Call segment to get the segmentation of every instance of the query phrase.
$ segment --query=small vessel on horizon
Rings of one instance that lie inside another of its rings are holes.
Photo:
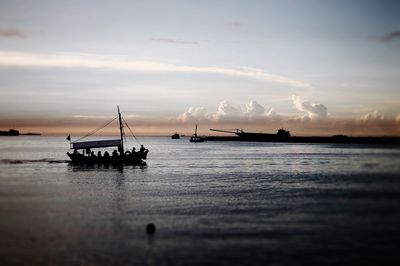
[[[9,131],[0,131],[0,136],[19,136],[20,134],[18,130],[12,129],[7,130]]]
[[[20,135],[35,136],[40,136],[41,134],[42,133],[29,132],[27,133],[21,133]]]
[[[190,138],[190,142],[204,142],[205,140],[205,138],[199,137],[197,134],[197,127],[198,127],[196,123],[194,135]]]
[[[179,136],[178,132],[174,133],[171,137],[171,139],[180,139],[180,134]]]
[[[124,149],[125,134],[123,121],[135,138],[127,123],[122,117],[118,105],[118,116],[114,118],[104,126],[93,131],[81,138],[77,141],[71,142],[70,134],[67,138],[70,142],[70,148],[75,151],[72,153],[67,152],[72,164],[106,164],[129,165],[146,165],[147,153],[148,155],[149,150],[144,148],[142,144],[139,151],[136,151],[134,147],[131,151]],[[118,118],[119,122],[120,138],[118,139],[97,140],[91,141],[78,141],[92,135],[112,122]],[[101,151],[97,151],[97,156],[92,149],[103,148],[112,147],[116,148],[111,155],[106,150],[102,156]],[[81,149],[82,153],[77,152]]]
[[[20,133],[19,130],[11,129],[7,130],[9,131],[0,131],[0,136],[19,136],[23,135],[34,136],[39,136],[42,134],[40,133],[35,133],[31,132],[25,133]]]

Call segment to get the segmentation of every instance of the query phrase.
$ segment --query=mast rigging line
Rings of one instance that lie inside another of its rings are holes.
[[[94,134],[100,130],[104,128],[110,124],[119,117],[116,117],[114,118],[110,121],[106,123],[106,124],[91,131],[82,137],[77,140],[73,141],[76,142],[77,142],[81,140]]]
[[[139,140],[138,140],[129,126],[124,118],[122,116],[122,119],[132,135],[136,141],[140,144]]]

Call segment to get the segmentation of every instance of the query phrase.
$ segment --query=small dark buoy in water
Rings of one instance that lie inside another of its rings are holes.
[[[155,233],[156,229],[155,225],[153,223],[149,223],[148,225],[147,223],[146,230],[147,234],[151,235]]]

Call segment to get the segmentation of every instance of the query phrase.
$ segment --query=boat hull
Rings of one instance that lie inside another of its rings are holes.
[[[189,141],[192,142],[196,143],[199,142],[203,142],[206,140],[204,138],[198,137],[191,137]]]
[[[266,134],[253,135],[247,134],[248,135],[230,136],[210,136],[206,137],[206,141],[234,141],[257,142],[270,142],[293,143],[323,143],[346,144],[379,144],[396,145],[400,145],[400,137],[353,137],[339,136],[324,137],[320,136],[310,137],[298,137],[294,136],[288,137],[270,136]]]
[[[145,154],[134,156],[130,154],[125,154],[121,156],[100,157],[94,156],[85,156],[81,154],[77,153],[78,154],[72,153],[67,153],[67,154],[71,160],[72,165],[73,164],[80,165],[95,165],[95,164],[99,165],[103,164],[106,165],[110,164],[117,165],[137,165],[141,166],[146,165],[145,158],[146,160],[147,154],[148,153]]]
[[[176,133],[172,135],[171,138],[172,139],[180,139],[180,135],[177,133]]]

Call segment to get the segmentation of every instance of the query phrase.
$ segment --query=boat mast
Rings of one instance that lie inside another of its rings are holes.
[[[124,154],[124,150],[123,135],[124,137],[123,125],[120,111],[119,106],[117,106],[119,119],[120,130],[121,146],[121,154]]]
[[[197,125],[196,123],[195,129],[195,133],[194,136],[195,134],[195,139],[197,139]]]

